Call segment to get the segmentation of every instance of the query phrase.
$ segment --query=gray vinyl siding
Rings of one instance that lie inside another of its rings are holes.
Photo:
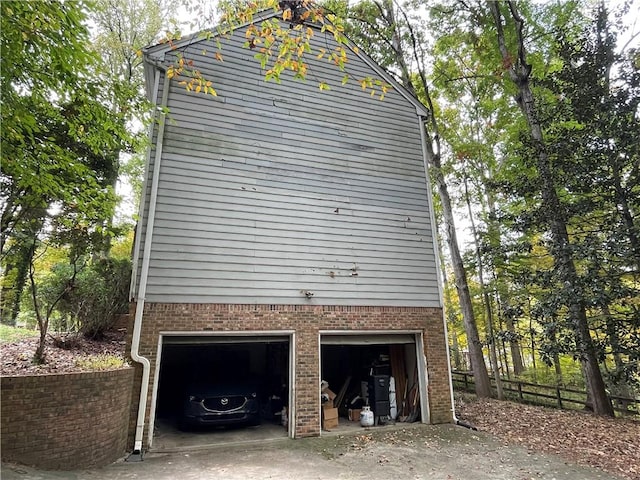
[[[440,306],[434,247],[416,106],[391,89],[383,101],[373,98],[354,81],[341,87],[342,73],[311,54],[308,81],[283,80],[281,84],[265,83],[254,53],[241,47],[245,31],[237,31],[231,39],[223,40],[223,63],[201,54],[202,50],[215,52],[215,42],[202,41],[185,49],[185,57],[193,60],[205,77],[213,82],[219,97],[188,92],[174,80],[170,82],[168,105],[171,114],[165,129],[146,297],[147,302],[421,306]],[[351,52],[346,69],[355,78],[380,76]],[[148,219],[151,179],[146,181],[144,225]],[[327,37],[316,34],[314,51],[326,47]],[[322,92],[317,82],[326,81],[333,89]],[[152,150],[150,173],[155,173]],[[147,231],[143,226],[141,248]]]

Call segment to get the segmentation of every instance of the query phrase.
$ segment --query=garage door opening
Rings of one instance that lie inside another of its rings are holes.
[[[360,417],[364,407],[368,406],[373,413],[372,419],[375,425],[384,425],[398,423],[411,423],[423,420],[424,411],[421,407],[421,399],[424,388],[420,381],[424,367],[420,362],[416,347],[416,334],[385,334],[355,335],[323,334],[321,338],[321,379],[329,385],[322,398],[322,431],[343,431],[347,428],[361,428]]]
[[[159,450],[210,444],[258,440],[288,436],[288,406],[290,394],[290,342],[288,336],[163,336],[156,392],[153,448]]]

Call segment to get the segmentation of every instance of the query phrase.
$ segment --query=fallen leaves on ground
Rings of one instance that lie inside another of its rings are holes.
[[[599,417],[587,412],[568,410],[563,410],[496,400],[478,400],[467,397],[460,397],[456,403],[456,409],[459,419],[469,422],[480,430],[493,434],[507,442],[521,445],[535,451],[556,454],[574,463],[596,467],[630,480],[640,480],[640,421],[627,418],[613,418]]]
[[[56,341],[53,337],[46,337],[46,363],[38,365],[33,363],[32,359],[36,350],[38,342],[38,337],[29,337],[13,342],[0,344],[1,363],[0,371],[3,376],[20,376],[44,374],[69,373],[87,370],[78,366],[77,360],[104,355],[112,355],[124,358],[125,344],[125,334],[122,330],[105,333],[105,338],[99,341],[85,338],[81,336],[58,337]],[[54,343],[65,344],[64,348],[56,347]]]

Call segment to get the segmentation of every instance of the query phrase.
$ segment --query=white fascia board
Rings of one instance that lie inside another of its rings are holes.
[[[425,106],[397,81],[394,78],[390,73],[385,70],[359,48],[357,52],[350,46],[350,50],[372,69],[376,71],[381,78],[388,83],[404,98],[416,108],[416,115],[420,117],[429,117],[429,109]],[[348,41],[355,47],[357,45],[350,40]]]
[[[210,29],[205,29],[187,36],[178,40],[171,42],[165,42],[149,46],[142,49],[145,58],[152,58],[156,60],[163,61],[166,53],[178,49],[187,47],[209,38],[214,38],[222,34],[217,26]],[[278,12],[270,10],[257,12],[250,21],[244,22],[233,27],[232,31],[244,28],[250,25],[276,16]]]
[[[143,49],[145,69],[145,75],[147,75],[147,69],[152,69],[154,65],[164,61],[166,53],[173,50],[186,47],[204,40],[207,38],[213,38],[221,34],[215,28],[208,30],[203,30],[176,41],[171,44],[167,42],[147,47]],[[391,75],[360,49],[350,38],[347,46],[352,53],[357,56],[380,76],[380,78],[389,84],[404,98],[415,107],[417,116],[429,117],[429,110]],[[255,23],[279,16],[279,12],[271,10],[267,11],[266,10],[255,14],[253,19],[233,27],[233,30],[241,29]],[[304,22],[308,26],[320,30],[321,26],[310,22]],[[153,83],[147,83],[148,87]],[[353,50],[355,46],[358,50]]]

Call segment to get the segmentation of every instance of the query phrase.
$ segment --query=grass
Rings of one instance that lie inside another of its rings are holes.
[[[10,343],[25,338],[33,337],[37,337],[39,334],[38,330],[34,330],[21,327],[16,327],[0,324],[0,343]]]
[[[122,357],[111,354],[102,354],[98,355],[94,355],[79,359],[76,360],[76,366],[84,370],[97,371],[117,369],[126,366],[126,362]]]

